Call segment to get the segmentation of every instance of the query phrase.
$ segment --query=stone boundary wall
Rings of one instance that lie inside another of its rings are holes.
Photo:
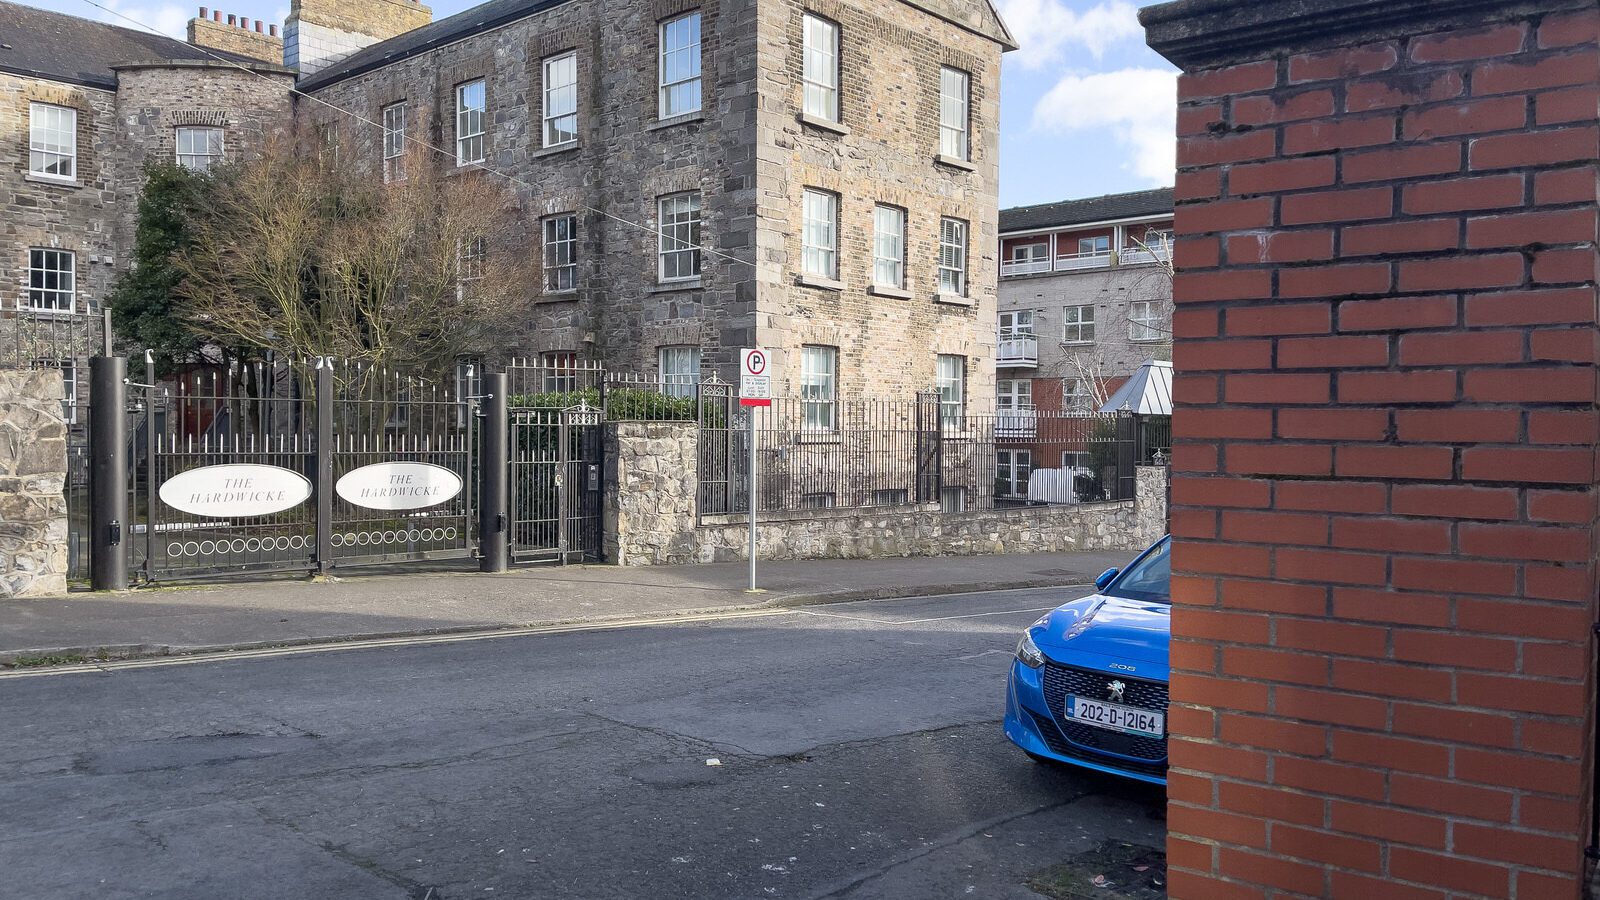
[[[67,475],[66,432],[62,405],[63,383],[59,369],[0,370],[0,599],[63,596],[67,590],[67,511],[64,488]]]
[[[944,513],[936,504],[897,508],[812,510],[764,514],[758,523],[758,558],[771,560],[907,557],[1080,550],[1137,550],[1166,533],[1166,468],[1139,467],[1134,501]],[[748,525],[743,515],[721,515],[696,523],[698,427],[687,423],[618,423],[606,427],[608,471],[605,508],[606,559],[628,566],[734,561],[747,559]]]

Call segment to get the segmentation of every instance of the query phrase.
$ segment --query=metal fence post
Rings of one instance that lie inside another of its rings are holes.
[[[126,431],[126,358],[98,356],[90,359],[89,488],[90,495],[91,587],[96,590],[126,590],[128,586],[128,554],[122,535],[130,529],[128,510],[128,457]]]
[[[333,500],[334,492],[333,464],[334,446],[334,412],[335,390],[331,358],[319,358],[316,370],[315,486],[316,506],[315,531],[315,573],[326,576],[332,565]]]
[[[509,467],[510,453],[509,430],[509,378],[505,372],[486,374],[480,412],[483,417],[479,468],[480,488],[479,524],[480,572],[507,572],[509,559]]]

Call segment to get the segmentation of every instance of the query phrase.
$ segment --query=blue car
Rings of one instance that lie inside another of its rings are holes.
[[[1162,538],[1123,569],[1109,569],[1096,580],[1097,593],[1061,606],[1031,625],[1020,639],[1010,673],[1004,729],[1007,737],[1035,760],[1060,762],[1155,784],[1166,784],[1170,616],[1169,538]]]

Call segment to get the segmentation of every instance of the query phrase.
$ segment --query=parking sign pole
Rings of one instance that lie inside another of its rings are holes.
[[[747,417],[747,429],[749,450],[748,469],[749,527],[749,581],[748,592],[758,592],[756,579],[757,537],[756,517],[757,503],[757,488],[756,467],[757,459],[756,438],[757,434],[755,424],[757,406],[746,407]]]

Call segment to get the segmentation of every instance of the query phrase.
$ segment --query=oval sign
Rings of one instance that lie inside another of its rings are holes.
[[[383,510],[407,510],[433,506],[447,501],[459,494],[463,485],[461,477],[453,470],[433,464],[410,462],[392,462],[368,465],[348,472],[337,481],[336,488],[338,495],[350,503],[367,508]]]
[[[159,489],[159,498],[168,506],[193,515],[217,518],[261,516],[289,509],[305,501],[312,493],[312,483],[301,474],[282,467],[254,464],[229,464],[202,467],[183,472],[163,482]]]

